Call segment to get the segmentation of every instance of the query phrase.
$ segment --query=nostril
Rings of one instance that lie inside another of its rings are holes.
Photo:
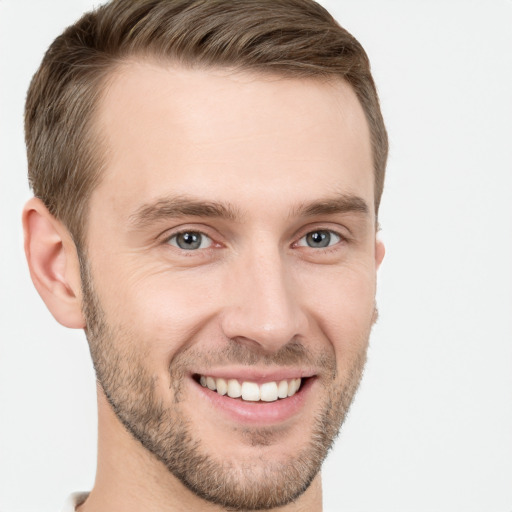
[[[247,356],[245,356],[256,360],[256,356],[261,356],[267,353],[267,351],[261,343],[256,340],[250,338],[245,336],[235,336],[229,340],[240,347],[250,349],[246,352]]]

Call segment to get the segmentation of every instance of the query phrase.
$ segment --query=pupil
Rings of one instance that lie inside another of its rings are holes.
[[[198,248],[201,244],[201,235],[197,233],[183,233],[177,236],[177,243],[180,248],[189,250]]]
[[[325,231],[317,231],[307,235],[307,242],[309,246],[314,247],[327,247],[330,242],[330,234]]]

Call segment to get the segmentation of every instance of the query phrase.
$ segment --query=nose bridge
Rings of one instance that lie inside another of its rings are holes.
[[[265,243],[241,255],[233,270],[230,281],[229,304],[224,316],[224,332],[228,338],[249,339],[269,351],[277,350],[298,335],[303,334],[306,324],[306,318],[299,304],[296,287],[291,270],[287,265],[285,257],[276,245]]]

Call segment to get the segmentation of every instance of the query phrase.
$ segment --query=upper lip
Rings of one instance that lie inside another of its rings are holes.
[[[256,368],[244,366],[240,367],[212,368],[196,371],[191,375],[200,375],[209,376],[215,378],[222,378],[226,380],[232,379],[236,379],[240,381],[248,381],[258,383],[287,380],[298,378],[306,378],[315,376],[317,372],[309,368]]]

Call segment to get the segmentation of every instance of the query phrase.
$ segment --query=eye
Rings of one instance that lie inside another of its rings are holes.
[[[183,250],[190,250],[205,249],[211,247],[212,243],[211,238],[202,233],[195,231],[183,231],[185,232],[178,233],[169,238],[168,243]]]
[[[341,236],[329,230],[317,230],[311,232],[307,234],[299,240],[297,245],[301,246],[305,246],[313,248],[325,248],[336,244],[341,241]]]

